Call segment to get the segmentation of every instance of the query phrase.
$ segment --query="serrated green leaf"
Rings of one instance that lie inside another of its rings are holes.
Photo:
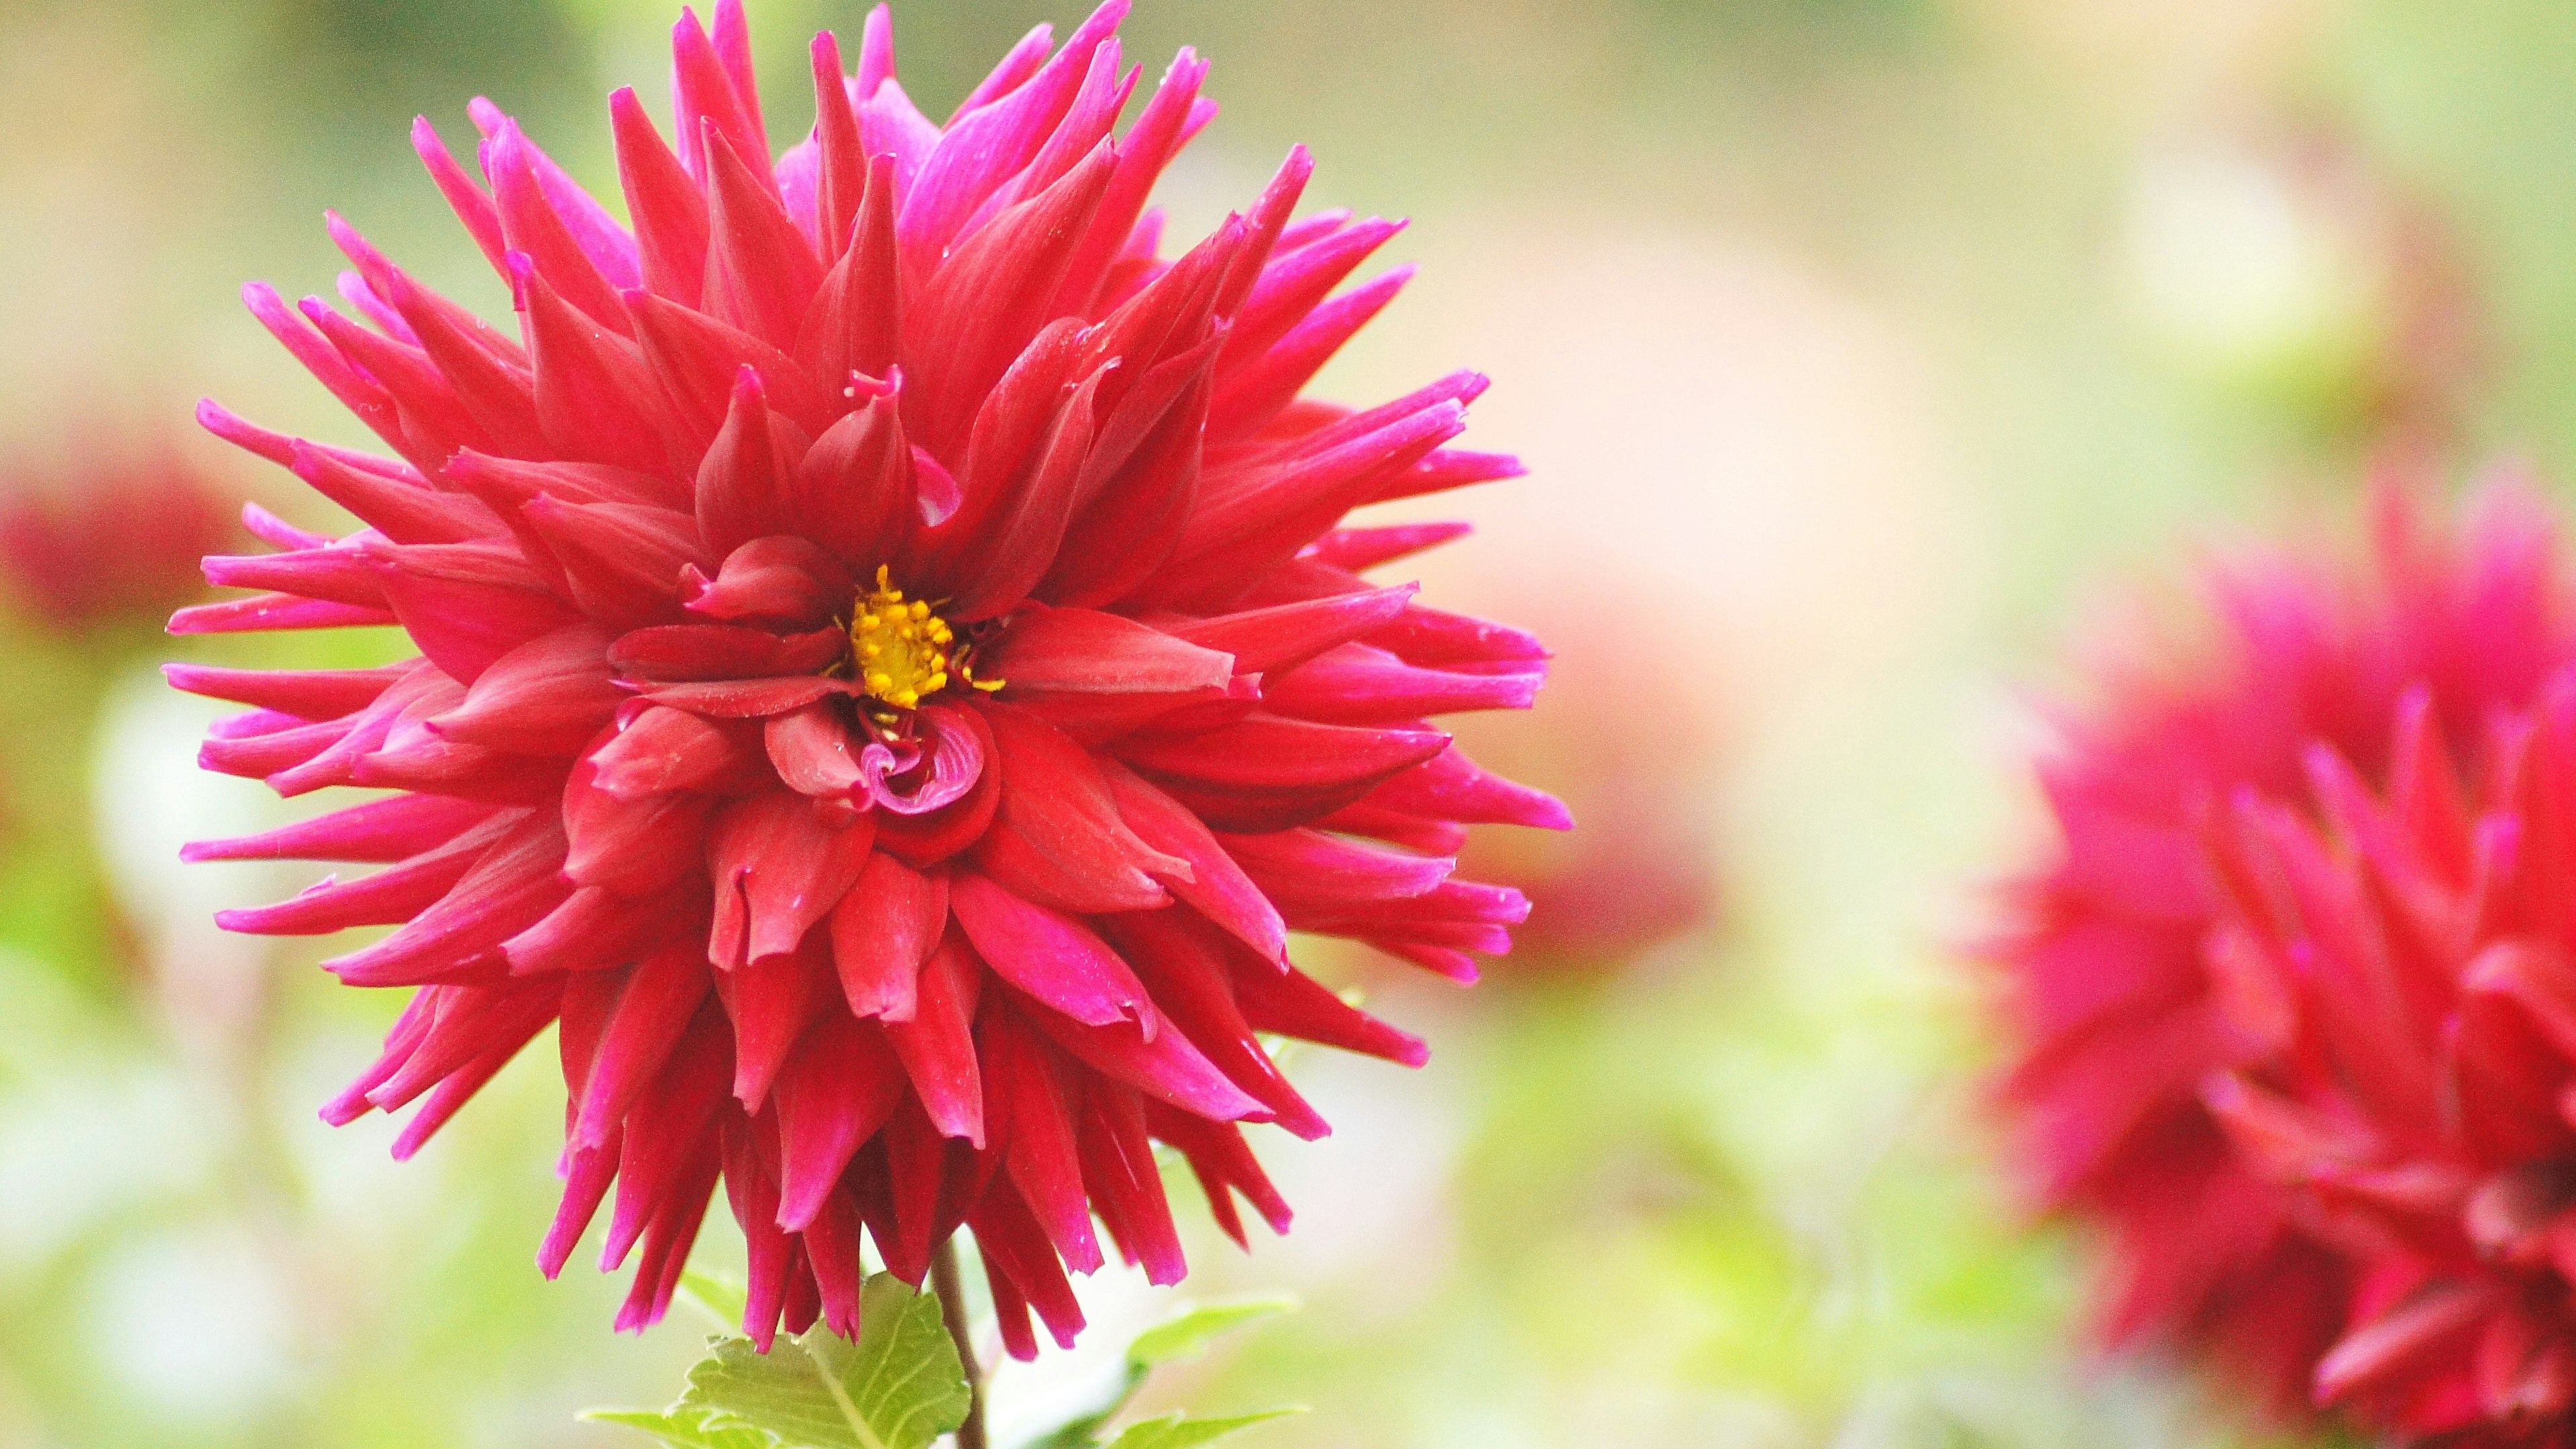
[[[748,1286],[744,1279],[735,1274],[691,1268],[684,1271],[679,1286],[680,1295],[716,1321],[719,1327],[729,1332],[738,1331],[747,1313]]]
[[[1105,1449],[1193,1449],[1266,1421],[1304,1412],[1303,1408],[1284,1408],[1259,1413],[1221,1418],[1190,1419],[1178,1412],[1132,1424],[1108,1445]]]
[[[1127,1355],[1131,1365],[1144,1369],[1192,1358],[1204,1352],[1213,1339],[1248,1323],[1294,1310],[1300,1304],[1293,1295],[1275,1295],[1196,1306],[1139,1335],[1131,1344]]]
[[[693,1368],[682,1407],[705,1409],[709,1428],[752,1427],[767,1431],[782,1449],[924,1449],[965,1420],[972,1397],[934,1295],[916,1292],[889,1273],[869,1278],[862,1297],[862,1334],[855,1344],[819,1326],[801,1336],[780,1339],[770,1355],[758,1354],[746,1339],[719,1339],[711,1356]]]
[[[635,1410],[589,1410],[578,1416],[582,1419],[628,1426],[654,1436],[675,1449],[775,1449],[776,1439],[761,1430],[740,1426],[710,1427],[708,1410],[677,1404],[669,1411]]]

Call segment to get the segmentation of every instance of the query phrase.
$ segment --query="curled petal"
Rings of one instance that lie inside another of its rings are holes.
[[[955,803],[976,786],[986,770],[982,732],[964,726],[956,711],[930,706],[917,712],[921,732],[911,739],[893,742],[872,741],[860,750],[861,783],[871,799],[880,806],[901,815],[924,815]]]

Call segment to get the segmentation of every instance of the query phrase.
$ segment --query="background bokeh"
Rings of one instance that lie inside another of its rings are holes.
[[[1212,55],[1224,116],[1175,173],[1165,199],[1190,235],[1250,196],[1293,140],[1319,153],[1315,201],[1415,218],[1393,251],[1425,268],[1405,299],[1328,374],[1329,391],[1367,399],[1467,364],[1495,375],[1472,440],[1523,454],[1535,476],[1442,504],[1483,536],[1422,569],[1444,600],[1547,632],[1561,668],[1536,715],[1473,722],[1473,747],[1569,797],[1590,826],[1568,841],[1488,841],[1480,864],[1531,886],[1541,919],[1472,993],[1355,959],[1340,974],[1436,1046],[1424,1073],[1308,1053],[1293,1068],[1338,1135],[1270,1154],[1301,1225],[1239,1257],[1195,1221],[1193,1296],[1293,1287],[1308,1304],[1154,1391],[1206,1411],[1312,1405],[1244,1442],[1288,1446],[2173,1446],[2253,1443],[2222,1407],[2155,1365],[2102,1368],[2083,1354],[2080,1239],[2025,1224],[1980,1105],[1979,882],[2042,840],[2017,762],[2032,733],[2021,691],[2063,683],[2057,648],[2123,582],[2174,576],[2197,540],[2334,508],[2376,459],[2521,457],[2576,477],[2576,16],[2541,0],[1139,0],[1128,52],[1153,67],[1185,41]],[[404,131],[416,112],[465,137],[464,102],[488,93],[608,195],[604,93],[663,76],[666,0],[0,0],[0,1201],[0,1446],[611,1446],[626,1432],[574,1421],[580,1407],[665,1401],[699,1342],[684,1315],[641,1339],[610,1336],[613,1285],[579,1270],[546,1286],[530,1263],[550,1203],[559,1088],[542,1062],[522,1063],[415,1162],[396,1168],[382,1118],[326,1130],[311,1109],[367,1058],[396,1001],[328,987],[308,944],[223,939],[209,912],[306,883],[268,866],[177,867],[178,844],[282,818],[254,785],[193,771],[201,704],[160,688],[155,659],[369,661],[386,639],[167,642],[153,621],[190,586],[168,567],[229,527],[203,500],[251,496],[318,528],[327,507],[188,428],[200,393],[283,430],[363,442],[233,301],[246,278],[327,294],[336,265],[320,215],[335,206],[425,278],[500,318],[508,302],[417,170]],[[896,8],[906,85],[939,113],[1031,22],[1079,17],[1040,0],[913,0]],[[1080,1392],[1167,1298],[1107,1274],[1091,1286],[1091,1343],[998,1387],[1004,1436]],[[782,144],[806,122],[801,45],[818,25],[856,32],[856,4],[761,0],[752,13]]]

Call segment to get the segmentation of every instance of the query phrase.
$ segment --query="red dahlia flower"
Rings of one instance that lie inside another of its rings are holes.
[[[1995,944],[2017,1056],[2003,1096],[2045,1203],[2106,1231],[2111,1269],[2101,1297],[2107,1334],[2190,1347],[2294,1417],[2353,1386],[2354,1331],[2376,1320],[2396,1252],[2357,1252],[2348,1221],[2289,1188],[2279,1143],[2248,1150],[2260,1104],[2283,1092],[2320,1101],[2366,1037],[2393,1079],[2346,1103],[2338,1149],[2363,1141],[2429,1151],[2430,1102],[2447,1092],[2448,1125],[2486,1152],[2485,1134],[2523,1132],[2525,1115],[2468,1122],[2498,1099],[2486,1064],[2454,1053],[2491,1028],[2465,1024],[2495,1004],[2458,984],[2468,946],[2508,929],[2503,919],[2435,918],[2459,904],[2466,835],[2496,828],[2420,820],[2435,776],[2489,777],[2528,748],[2498,743],[2505,722],[2537,707],[2550,678],[2576,658],[2576,598],[2543,507],[2518,488],[2490,489],[2460,530],[2428,529],[2395,491],[2383,495],[2370,567],[2299,555],[2255,558],[2214,578],[2215,639],[2160,640],[2108,662],[2095,706],[2066,721],[2041,779],[2064,840],[2054,859],[2010,884],[2018,921]],[[2314,780],[2332,785],[2330,818],[2342,825],[2377,818],[2363,802],[2383,793],[2418,832],[2405,853],[2359,834],[2346,861],[2298,822]],[[2276,867],[2301,871],[2295,899],[2247,893]],[[2422,941],[2392,942],[2377,911],[2397,911]],[[2330,967],[2326,955],[2367,942],[2369,960]],[[2405,974],[2404,1017],[2386,995],[2390,970]],[[2371,1191],[2319,1177],[2309,1184],[2329,1194]],[[2532,889],[2525,874],[2478,890]],[[2308,914],[2330,898],[2345,908],[2341,918]],[[2497,795],[2492,808],[2521,809],[2520,796]],[[2434,953],[2391,966],[2389,951]],[[2561,869],[2542,855],[2516,869]]]
[[[388,864],[224,922],[272,934],[398,927],[328,966],[349,984],[419,988],[376,1062],[325,1117],[422,1104],[395,1150],[406,1156],[548,1023],[557,1023],[568,1096],[564,1202],[540,1264],[557,1272],[614,1184],[606,1264],[643,1252],[621,1326],[660,1317],[718,1180],[750,1244],[749,1334],[856,1324],[862,1237],[911,1281],[961,1223],[975,1231],[1012,1352],[1033,1353],[1029,1309],[1062,1341],[1082,1322],[1065,1275],[1103,1262],[1092,1219],[1158,1283],[1185,1271],[1151,1143],[1185,1158],[1238,1240],[1237,1192],[1283,1230],[1289,1214],[1245,1147],[1238,1123],[1327,1130],[1265,1055],[1264,1031],[1419,1063],[1421,1043],[1359,1012],[1288,964],[1288,929],[1347,936],[1461,979],[1527,909],[1515,892],[1448,879],[1465,822],[1568,823],[1556,803],[1470,765],[1425,716],[1530,703],[1545,654],[1528,635],[1427,608],[1359,573],[1453,536],[1453,527],[1341,528],[1352,507],[1517,474],[1512,459],[1447,449],[1484,379],[1463,373],[1366,412],[1301,398],[1316,368],[1392,297],[1404,274],[1331,295],[1395,225],[1291,212],[1311,168],[1299,150],[1250,210],[1168,262],[1146,197],[1159,171],[1213,113],[1185,51],[1123,136],[1112,132],[1139,74],[1121,67],[1114,0],[1054,52],[1041,26],[939,127],[896,83],[885,10],[870,15],[855,77],[819,36],[815,131],[769,166],[740,7],[720,0],[711,34],[686,14],[675,32],[677,151],[624,89],[611,102],[632,233],[485,102],[475,105],[487,191],[419,124],[428,169],[516,296],[516,339],[417,285],[335,217],[352,317],[252,287],[251,309],[400,459],[280,438],[207,406],[208,427],[292,469],[368,526],[337,540],[255,516],[276,554],[208,561],[215,582],[274,591],[181,613],[176,632],[399,624],[423,656],[376,670],[295,674],[174,666],[178,685],[252,707],[213,731],[204,762],[296,794],[334,784],[398,792],[303,825],[195,849],[197,859],[288,856]]]

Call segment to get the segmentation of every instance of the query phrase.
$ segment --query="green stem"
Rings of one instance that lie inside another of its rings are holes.
[[[956,1434],[956,1449],[988,1449],[984,1421],[985,1393],[972,1345],[955,1245],[953,1237],[939,1245],[932,1267],[933,1287],[941,1307],[943,1321],[953,1342],[971,1395],[968,1413]]]

